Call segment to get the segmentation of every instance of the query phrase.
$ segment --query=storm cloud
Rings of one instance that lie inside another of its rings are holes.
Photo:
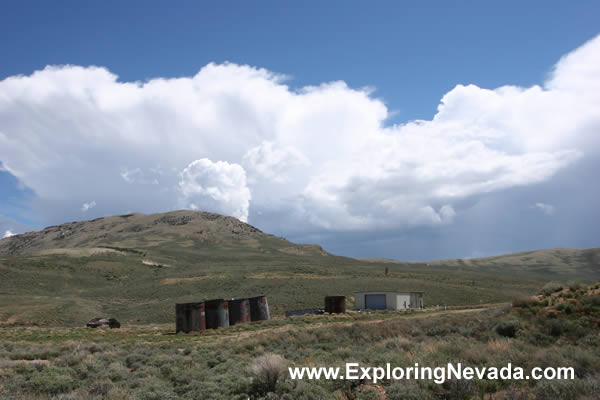
[[[475,226],[471,219],[487,204],[548,186],[598,159],[600,116],[600,36],[561,58],[543,84],[530,87],[505,86],[493,89],[459,85],[443,96],[433,119],[388,126],[389,109],[370,89],[352,88],[340,81],[292,89],[286,76],[248,65],[208,64],[192,77],[155,79],[144,82],[120,82],[117,75],[103,67],[49,66],[28,76],[13,76],[0,81],[0,160],[5,169],[36,195],[29,205],[42,225],[95,216],[133,211],[161,212],[184,207],[226,213],[268,231],[301,240],[320,239],[340,251],[347,246],[333,237],[365,244],[373,241],[401,243],[407,236],[438,235]],[[533,214],[554,214],[554,204],[561,202],[561,194],[544,189],[550,197],[524,199],[523,207]],[[489,209],[481,221],[500,215],[505,211]],[[389,245],[387,255],[395,255]]]

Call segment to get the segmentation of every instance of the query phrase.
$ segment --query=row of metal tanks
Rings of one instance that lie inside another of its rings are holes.
[[[217,299],[194,303],[176,304],[176,332],[182,332],[199,331],[207,329],[226,328],[241,323],[245,323],[255,321],[270,320],[270,315],[269,308],[266,296],[259,296],[250,298],[226,300],[222,299]]]

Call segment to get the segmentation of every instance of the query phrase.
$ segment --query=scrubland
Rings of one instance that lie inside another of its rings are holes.
[[[171,325],[133,327],[119,330],[72,328],[5,328],[0,331],[0,398],[9,399],[313,399],[597,399],[600,391],[600,286],[547,284],[537,296],[516,298],[511,304],[444,312],[434,311],[408,313],[390,312],[349,313],[345,315],[294,317],[190,334],[174,334]],[[287,373],[287,366],[343,366],[347,362],[358,362],[364,366],[380,366],[389,363],[395,366],[441,366],[449,362],[472,366],[503,367],[509,362],[528,371],[535,367],[574,367],[576,379],[551,381],[449,380],[440,385],[428,380],[384,381],[376,385],[363,381],[291,381]]]

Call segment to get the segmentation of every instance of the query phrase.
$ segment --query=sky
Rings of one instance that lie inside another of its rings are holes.
[[[4,4],[0,23],[0,238],[61,223],[129,212],[162,212],[184,208],[211,211],[233,216],[266,231],[300,243],[317,243],[337,255],[417,260],[476,257],[543,248],[600,246],[597,171],[600,167],[600,31],[598,2],[505,2],[494,4],[473,1],[443,2],[253,2],[166,2],[144,1],[87,3],[24,1]]]

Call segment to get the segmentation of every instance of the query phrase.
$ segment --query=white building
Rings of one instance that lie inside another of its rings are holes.
[[[367,292],[359,292],[355,294],[355,309],[370,309],[374,310],[385,309],[399,310],[423,308],[423,292],[394,292],[371,291]]]

